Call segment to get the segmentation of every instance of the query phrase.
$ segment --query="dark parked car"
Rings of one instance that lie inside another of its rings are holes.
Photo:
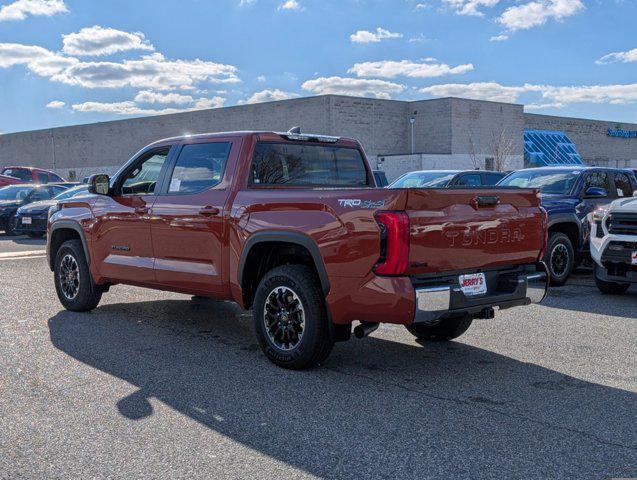
[[[466,171],[452,170],[429,170],[425,171],[417,171],[408,173],[400,177],[387,187],[390,188],[447,188],[457,186],[470,186],[474,187],[485,186],[492,186],[498,183],[506,174],[501,172],[473,170]]]
[[[33,238],[43,237],[46,233],[48,214],[50,207],[54,205],[60,200],[64,200],[88,193],[88,185],[77,185],[60,193],[50,200],[37,201],[20,207],[12,221],[12,230],[17,234],[25,234]]]
[[[543,207],[547,211],[549,219],[549,240],[545,258],[551,277],[551,284],[555,286],[563,285],[568,279],[574,267],[589,256],[590,229],[588,215],[600,206],[606,205],[619,198],[632,197],[637,187],[637,179],[632,171],[625,169],[572,166],[525,169],[513,172],[503,179],[497,186],[503,186],[540,189]]]
[[[47,200],[66,190],[64,186],[55,185],[16,184],[0,188],[0,230],[4,230],[7,235],[14,235],[13,226],[11,221],[20,207],[37,201]]]
[[[374,170],[372,171],[374,178],[377,187],[382,188],[386,187],[389,183],[386,176],[385,172],[380,170]]]

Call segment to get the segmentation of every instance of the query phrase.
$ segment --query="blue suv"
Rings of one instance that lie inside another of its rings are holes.
[[[551,278],[551,286],[562,286],[568,279],[572,271],[589,254],[589,235],[590,231],[588,215],[599,207],[610,203],[618,198],[631,197],[637,188],[637,179],[631,170],[610,168],[575,166],[562,166],[525,169],[513,172],[499,182],[498,186],[539,188],[542,196],[542,205],[549,215],[549,238],[545,259]]]

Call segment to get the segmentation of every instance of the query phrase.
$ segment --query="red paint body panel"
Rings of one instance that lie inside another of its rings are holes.
[[[232,145],[221,183],[205,191],[192,195],[120,196],[95,196],[82,203],[63,202],[60,210],[51,217],[49,228],[60,220],[78,221],[85,235],[91,259],[91,272],[97,284],[122,283],[233,300],[246,307],[239,274],[246,246],[253,236],[266,232],[293,233],[307,239],[317,248],[329,285],[326,301],[333,323],[346,324],[355,320],[407,324],[414,320],[415,294],[409,275],[432,274],[504,266],[515,266],[536,261],[545,240],[537,192],[529,190],[415,190],[363,188],[324,189],[251,186],[248,181],[254,149],[258,141],[287,142],[281,135],[269,132],[236,132],[164,140],[148,147],[139,154],[159,146],[179,146],[190,143],[222,141]],[[377,211],[403,211],[410,217],[409,261],[403,276],[388,277],[378,276],[373,271],[381,256],[381,230],[374,216]],[[475,198],[485,195],[498,196],[498,205],[478,208]],[[350,139],[341,139],[333,145],[362,150],[359,143]]]

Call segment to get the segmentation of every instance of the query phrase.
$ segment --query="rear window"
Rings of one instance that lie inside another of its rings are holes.
[[[356,149],[331,146],[270,143],[257,143],[253,160],[251,184],[256,185],[275,185],[321,187],[364,187],[369,186],[368,173],[361,153]]]
[[[32,175],[30,170],[17,168],[7,168],[1,173],[4,175],[13,177],[22,180],[26,182],[32,182]]]

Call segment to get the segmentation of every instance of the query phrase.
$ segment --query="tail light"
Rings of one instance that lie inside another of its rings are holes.
[[[548,239],[549,235],[548,226],[548,212],[540,205],[540,209],[542,217],[542,221],[541,221],[544,237],[543,241],[543,245],[539,256],[537,261],[542,261],[546,253],[548,246]]]
[[[376,213],[375,217],[381,231],[381,239],[380,258],[374,269],[375,273],[379,275],[404,275],[408,265],[409,245],[409,216],[404,212],[382,211]]]

